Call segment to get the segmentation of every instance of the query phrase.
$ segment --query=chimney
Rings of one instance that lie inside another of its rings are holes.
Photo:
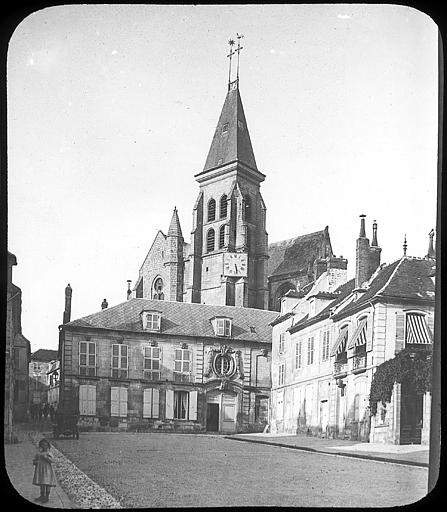
[[[127,292],[127,299],[128,301],[131,297],[132,292],[130,288],[131,280],[127,280],[128,287]]]
[[[425,258],[428,259],[436,259],[436,253],[434,247],[433,240],[435,232],[433,229],[432,229],[429,234],[429,246],[427,254]]]
[[[404,236],[403,251],[403,255],[406,256],[407,250],[407,244],[406,233]]]
[[[101,308],[102,310],[107,308],[108,307],[108,303],[106,299],[104,299],[101,305]]]
[[[65,309],[63,315],[63,324],[70,322],[71,314],[72,289],[69,283],[65,289]]]
[[[369,240],[366,236],[365,225],[365,215],[361,214],[360,217],[361,220],[359,237],[356,244],[356,263],[355,288],[360,288],[372,275],[380,265],[380,259],[381,249],[377,244],[377,224],[374,220],[373,227],[373,236],[372,245],[370,246]]]

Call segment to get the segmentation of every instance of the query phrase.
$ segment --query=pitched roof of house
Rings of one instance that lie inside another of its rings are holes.
[[[405,256],[390,264],[382,266],[373,274],[366,286],[366,291],[359,296],[357,300],[353,301],[345,308],[338,313],[344,316],[353,310],[377,297],[398,298],[410,300],[434,300],[435,286],[430,276],[432,269],[432,262],[426,259]]]
[[[357,299],[354,294],[346,306],[334,312],[333,319],[348,316],[372,300],[383,298],[398,298],[404,300],[434,300],[435,292],[435,286],[430,276],[432,269],[433,262],[426,259],[405,256],[387,265],[381,265],[371,277],[365,287],[365,292],[354,292],[355,278],[349,281],[334,291],[340,295],[316,315],[308,320],[305,325],[317,322],[329,316],[330,312],[339,305],[353,293],[357,293]],[[290,328],[291,333],[298,329],[298,324]]]
[[[320,252],[321,246],[326,238],[330,244],[327,226],[324,230],[269,244],[268,249],[269,258],[268,261],[268,275],[272,276],[291,272],[306,271],[311,267],[316,259],[323,256]]]
[[[58,351],[56,350],[44,349],[40,349],[35,352],[31,354],[31,360],[35,361],[48,362],[55,360],[58,358]]]
[[[249,134],[238,86],[234,82],[228,91],[217,125],[204,168],[202,172],[206,171],[221,165],[236,161],[241,162],[258,171],[255,159]]]
[[[271,343],[271,327],[269,323],[279,314],[275,312],[251,308],[244,308],[232,306],[220,306],[181,302],[162,301],[140,298],[133,298],[115,306],[65,324],[63,328],[76,327],[96,328],[123,331],[144,332],[139,314],[143,311],[161,311],[161,333],[182,336],[207,337],[216,337],[210,319],[221,316],[233,318],[231,339],[267,343]]]

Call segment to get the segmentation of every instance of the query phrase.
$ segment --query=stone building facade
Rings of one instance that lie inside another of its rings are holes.
[[[17,265],[17,260],[15,255],[8,251],[7,264],[7,285],[6,289],[7,295],[6,328],[5,351],[5,384],[4,417],[5,433],[8,437],[12,437],[12,428],[13,422],[22,421],[26,421],[28,416],[28,364],[30,356],[30,342],[22,333],[21,319],[22,309],[22,294],[21,289],[12,282],[12,272],[13,266]]]
[[[62,325],[60,341],[61,367],[61,410],[80,413],[80,425],[87,429],[108,429],[206,432],[207,431],[228,432],[262,431],[268,421],[268,402],[270,390],[271,341],[271,328],[268,324],[276,317],[276,313],[255,309],[132,298],[123,303],[94,314]]]
[[[404,348],[430,351],[433,338],[434,314],[434,284],[431,277],[435,260],[433,250],[425,258],[403,257],[388,265],[380,264],[380,249],[377,244],[377,225],[373,225],[373,238],[371,246],[365,234],[364,218],[362,217],[360,235],[357,241],[356,275],[354,279],[340,284],[336,289],[319,289],[316,285],[303,297],[290,294],[282,299],[281,315],[273,323],[271,428],[273,432],[307,433],[313,435],[398,444],[415,443],[428,444],[430,419],[430,394],[410,396],[404,385],[395,384],[391,403],[380,403],[376,415],[370,415],[369,396],[373,375],[380,364],[392,358]]]

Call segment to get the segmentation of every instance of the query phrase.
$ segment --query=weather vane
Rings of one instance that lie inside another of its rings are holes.
[[[240,41],[244,36],[237,33],[238,45],[236,51],[238,56],[237,57],[237,81],[239,81],[239,69],[240,51],[244,48],[240,46]]]

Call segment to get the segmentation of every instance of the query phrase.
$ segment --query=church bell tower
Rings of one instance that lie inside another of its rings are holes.
[[[237,48],[233,50],[234,40],[230,41],[228,90],[203,170],[194,176],[201,187],[193,212],[193,225],[189,258],[190,270],[186,285],[186,301],[199,303],[268,309],[267,267],[268,247],[266,228],[266,208],[260,192],[260,184],[266,177],[258,170],[253,151],[239,89],[239,70],[240,40],[243,36],[238,36]],[[231,60],[237,53],[237,76],[231,81]]]

